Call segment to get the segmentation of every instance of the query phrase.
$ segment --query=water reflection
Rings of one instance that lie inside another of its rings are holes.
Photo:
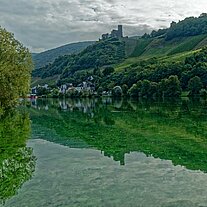
[[[31,117],[33,124],[33,137],[47,140],[67,146],[81,148],[91,147],[100,150],[105,156],[112,157],[115,161],[119,161],[121,165],[125,165],[125,155],[131,152],[143,152],[148,156],[158,157],[162,159],[171,160],[176,165],[182,165],[190,169],[201,170],[207,172],[207,115],[206,101],[196,101],[182,100],[174,101],[154,102],[143,100],[131,100],[106,98],[107,99],[79,99],[53,100],[55,99],[39,100],[33,102],[30,109]],[[73,145],[75,142],[80,144]]]
[[[30,133],[30,122],[28,114],[20,113],[16,111],[12,111],[5,114],[0,120],[0,204],[4,204],[6,200],[15,195],[20,187],[24,184],[23,183],[30,179],[35,169],[35,157],[33,156],[33,152],[32,148],[26,147],[26,143],[29,137]]]

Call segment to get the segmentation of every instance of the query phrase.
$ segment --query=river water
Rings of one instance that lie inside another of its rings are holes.
[[[0,206],[23,207],[95,206],[112,207],[120,206],[145,207],[207,207],[207,106],[205,101],[191,101],[187,100],[171,101],[162,101],[130,100],[105,98],[103,99],[75,99],[59,100],[55,99],[41,100],[36,100],[14,113],[10,114],[1,120],[0,127],[1,136],[0,173],[1,184],[0,191]]]

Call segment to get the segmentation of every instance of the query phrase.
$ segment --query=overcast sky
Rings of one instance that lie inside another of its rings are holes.
[[[136,35],[140,35],[153,29],[163,28],[169,26],[170,22],[177,21],[189,16],[199,16],[199,14],[207,12],[207,5],[206,0],[0,0],[0,25],[15,34],[15,37],[28,47],[34,52],[37,52],[52,48],[72,42],[75,42],[87,40],[97,40],[101,34],[109,32],[119,24],[123,24],[125,35],[133,36]]]

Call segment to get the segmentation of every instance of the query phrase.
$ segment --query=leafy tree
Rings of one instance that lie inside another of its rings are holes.
[[[141,96],[140,95],[142,85],[142,81],[138,81],[135,85],[134,83],[131,88],[130,88],[128,92],[130,96],[135,97]]]
[[[190,80],[191,76],[189,72],[184,72],[181,74],[180,85],[181,83],[181,87],[184,91],[185,90],[188,88],[188,81]]]
[[[163,97],[165,96],[167,84],[167,79],[163,79],[159,82],[158,87],[158,96]]]
[[[58,98],[59,96],[59,90],[56,88],[54,88],[51,92],[51,94],[50,94],[52,98]]]
[[[155,82],[150,82],[149,96],[150,95],[152,97],[158,96],[158,84]]]
[[[30,83],[30,79],[32,67],[32,59],[30,54],[28,50],[18,41],[14,37],[14,35],[8,32],[0,27],[0,107],[7,108],[11,107],[16,105],[17,99],[21,96],[25,96],[29,91]]]
[[[37,96],[39,96],[48,95],[50,92],[50,90],[43,87],[38,87],[37,90]]]
[[[201,81],[200,77],[196,76],[192,78],[191,78],[188,83],[188,88],[190,92],[191,97],[192,96],[197,95],[199,95],[201,88],[202,90],[203,85]]]
[[[127,95],[128,89],[129,89],[127,85],[125,84],[123,84],[122,87],[123,95]]]
[[[114,72],[114,68],[112,67],[106,67],[103,71],[103,75],[105,76],[109,75]]]
[[[150,82],[149,80],[145,80],[143,81],[142,82],[140,94],[142,97],[150,97],[150,85],[151,87]]]
[[[102,95],[103,91],[103,87],[100,86],[97,91],[98,95]]]
[[[189,17],[175,24],[175,23],[167,30],[166,35],[166,40],[170,40],[177,37],[186,37],[190,36],[203,34],[207,33],[207,17],[205,14],[201,14],[200,17]]]
[[[123,95],[123,92],[121,87],[119,86],[115,86],[112,91],[113,96],[119,97]]]
[[[180,86],[180,82],[177,76],[175,75],[174,77],[173,75],[169,77],[166,81],[166,85],[165,96],[168,97],[179,97],[181,95],[181,91],[182,91]]]
[[[30,135],[30,122],[29,115],[24,113],[25,114],[20,114],[19,112],[11,110],[9,113],[3,115],[0,119],[0,179],[0,205],[5,203],[6,200],[17,194],[17,192],[22,185],[31,178],[35,169],[36,158],[34,157],[32,148],[27,147],[26,143]]]
[[[207,96],[207,90],[205,89],[201,89],[200,94],[201,97],[206,98]]]

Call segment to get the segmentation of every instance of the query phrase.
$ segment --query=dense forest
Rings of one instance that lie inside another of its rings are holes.
[[[178,37],[185,37],[198,35],[205,34],[207,33],[207,15],[205,12],[198,17],[190,17],[184,19],[184,20],[177,22],[179,23],[173,22],[171,23],[170,28],[164,29],[160,29],[157,31],[154,30],[150,33],[152,34],[145,34],[144,33],[143,38],[152,38],[157,37],[164,36],[166,40],[170,40],[175,38]]]
[[[33,55],[33,59],[36,70],[37,69],[55,61],[55,59],[61,56],[77,53],[81,52],[83,50],[89,46],[95,43],[94,41],[88,41],[84,42],[81,42],[68,44],[60,47],[43,52],[34,54],[31,55]]]
[[[157,96],[180,96],[181,92],[188,90],[193,95],[199,94],[201,89],[205,89],[207,85],[207,50],[206,48],[185,58],[184,61],[171,62],[163,61],[161,62],[159,59],[153,58],[146,61],[141,61],[140,63],[134,64],[120,72],[114,73],[106,77],[101,78],[101,80],[96,84],[104,89],[103,90],[111,89],[117,85],[122,86],[122,88],[128,88],[129,95],[134,96],[144,96],[148,97]]]
[[[116,39],[109,39],[111,40],[98,42],[88,47],[78,54],[76,54],[61,56],[54,61],[53,64],[50,64],[42,68],[37,69],[33,71],[33,77],[39,77],[44,78],[49,77],[55,75],[61,75],[61,79],[64,79],[64,83],[65,82],[69,81],[66,79],[71,77],[70,76],[77,72],[82,70],[89,69],[98,68],[106,65],[110,65],[115,64],[123,60],[125,57],[124,42],[120,41]]]

